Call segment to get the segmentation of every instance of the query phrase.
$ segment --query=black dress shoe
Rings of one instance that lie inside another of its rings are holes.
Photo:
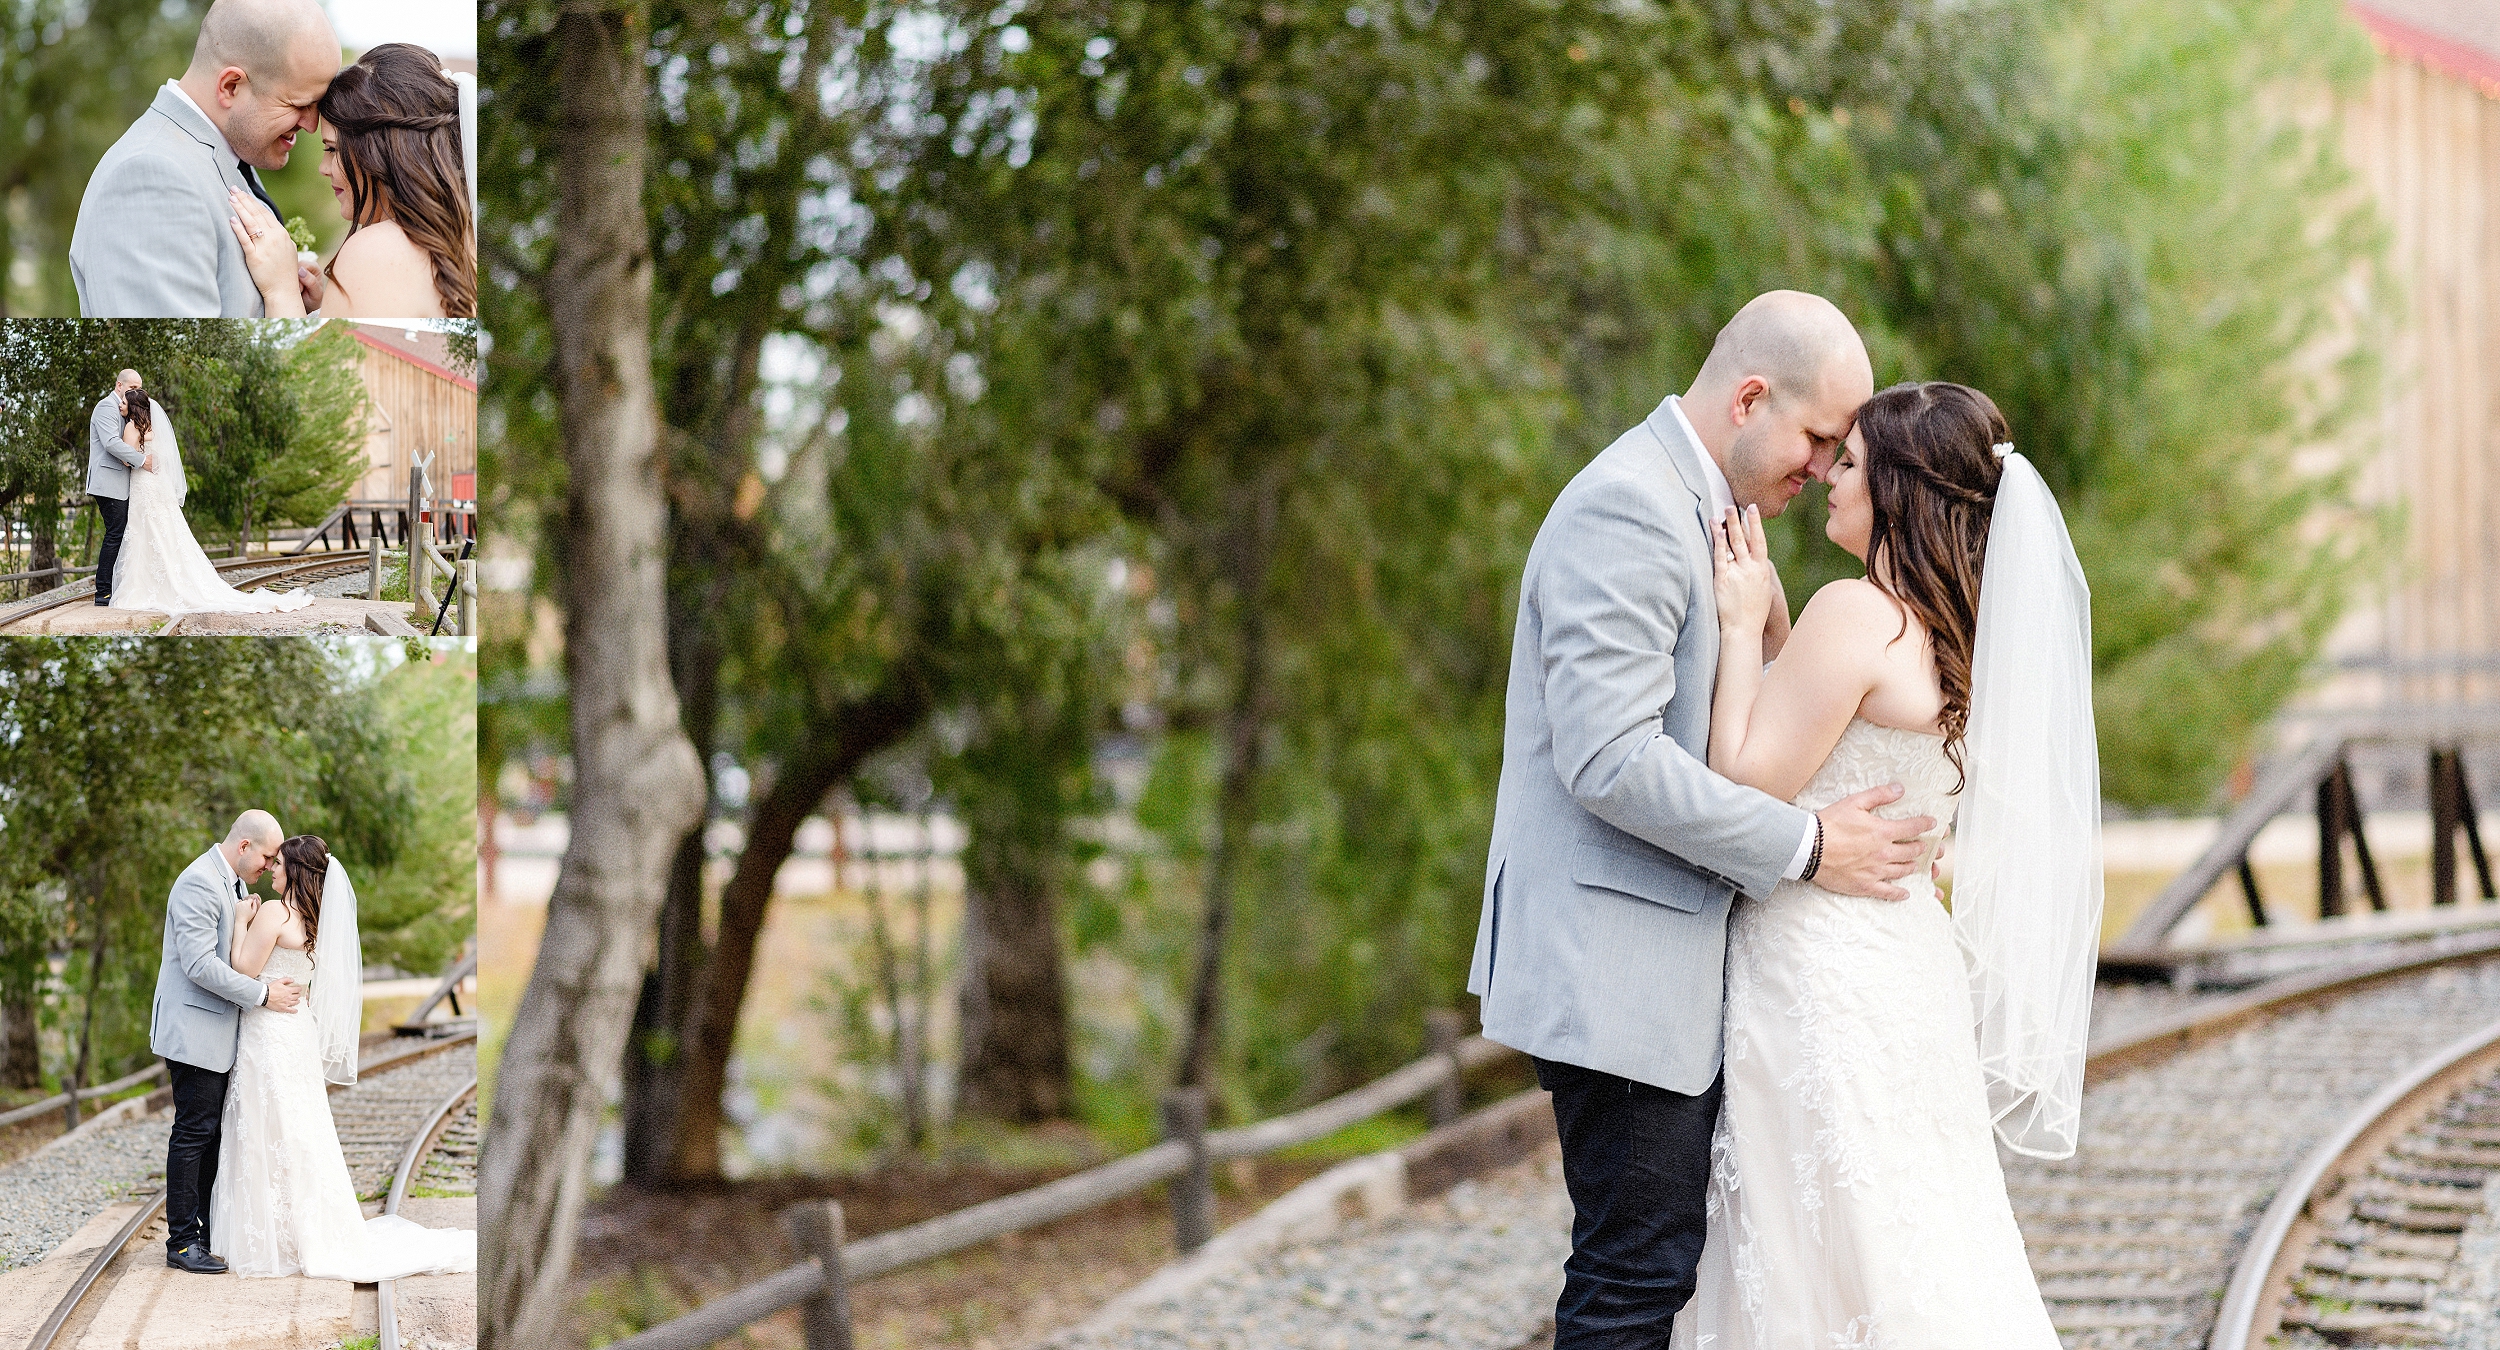
[[[94,604],[98,607],[109,607],[110,603],[109,597],[99,596],[94,600]]]
[[[169,1267],[202,1274],[224,1274],[229,1267],[223,1259],[209,1253],[203,1245],[196,1242],[167,1252],[167,1263]]]

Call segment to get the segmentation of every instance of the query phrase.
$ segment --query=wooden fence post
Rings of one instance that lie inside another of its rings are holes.
[[[459,610],[459,635],[463,637],[476,637],[476,603],[475,594],[476,562],[474,558],[459,561],[457,583],[460,589]]]
[[[1457,1048],[1463,1036],[1463,1015],[1455,1009],[1433,1008],[1424,1012],[1428,1054],[1445,1057],[1449,1066],[1449,1076],[1433,1090],[1428,1102],[1428,1122],[1435,1129],[1455,1122],[1463,1113],[1463,1094]]]
[[[1171,1183],[1170,1192],[1176,1247],[1184,1256],[1204,1246],[1213,1236],[1213,1200],[1210,1167],[1205,1143],[1207,1096],[1204,1087],[1187,1087],[1174,1090],[1163,1099],[1162,1112],[1166,1138],[1182,1141],[1189,1153],[1186,1167]]]
[[[800,1258],[815,1257],[824,1275],[823,1290],[801,1305],[806,1350],[853,1350],[852,1322],[842,1258],[846,1232],[840,1202],[828,1199],[797,1203],[783,1212],[780,1218]]]
[[[370,570],[368,592],[368,601],[379,601],[381,597],[383,566],[383,541],[381,532],[377,529],[368,536]]]
[[[2456,834],[2460,831],[2459,810],[2452,788],[2451,771],[2461,754],[2458,749],[2434,745],[2429,754],[2429,789],[2432,841],[2433,904],[2437,906],[2454,905],[2457,900],[2457,865]]]
[[[410,604],[417,609],[430,609],[432,604],[427,577],[427,537],[430,532],[424,526],[420,470],[412,465],[409,477],[408,522],[404,540],[408,554],[407,574]]]

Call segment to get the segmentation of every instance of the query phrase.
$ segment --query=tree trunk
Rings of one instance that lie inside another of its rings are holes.
[[[793,850],[797,828],[835,785],[847,779],[864,759],[900,739],[918,725],[929,705],[929,694],[906,670],[897,670],[889,685],[864,702],[808,724],[793,755],[780,765],[771,789],[751,810],[745,847],[720,899],[716,936],[697,981],[688,1033],[679,1049],[683,1071],[676,1102],[676,1138],[672,1176],[679,1181],[709,1181],[721,1177],[720,1136],[723,1094],[736,1031],[775,877]]]
[[[82,1027],[74,1069],[65,1087],[69,1097],[66,1107],[66,1128],[75,1129],[80,1122],[81,1111],[78,1093],[90,1083],[96,1008],[103,977],[109,928],[103,914],[105,900],[100,887],[94,901],[93,919],[95,928],[88,983],[82,1003]],[[102,867],[99,862],[97,869],[100,878]]]
[[[1271,470],[1254,488],[1255,495],[1230,547],[1240,649],[1238,682],[1223,722],[1225,760],[1219,792],[1217,840],[1206,868],[1205,899],[1189,1027],[1176,1086],[1210,1087],[1220,1034],[1222,964],[1230,926],[1234,879],[1244,862],[1256,811],[1256,789],[1265,734],[1268,658],[1265,636],[1264,584],[1280,509],[1278,484]]]
[[[639,1185],[656,1187],[670,1180],[684,1049],[694,1006],[694,987],[707,956],[701,931],[705,820],[700,818],[678,841],[670,863],[666,895],[659,917],[655,958],[639,1000],[625,1070],[623,1178]],[[681,722],[700,757],[712,745],[718,703],[719,646],[705,630],[709,606],[699,599],[708,592],[717,599],[717,586],[686,597],[671,595],[671,667],[681,698]]]
[[[560,127],[554,259],[543,289],[553,333],[569,483],[559,540],[575,787],[570,836],[533,971],[501,1061],[478,1178],[483,1243],[478,1326],[483,1350],[517,1350],[555,1343],[594,1138],[612,1092],[673,849],[702,809],[702,769],[682,728],[667,662],[665,619],[666,520],[649,346],[651,265],[643,191],[646,14],[638,4],[599,9],[585,4],[563,8],[551,39]]]
[[[29,502],[29,524],[32,537],[27,570],[40,572],[58,565],[57,541],[58,519],[57,507],[45,502]],[[32,577],[28,587],[29,593],[49,591],[63,584],[64,579],[56,576]]]
[[[41,1085],[41,1068],[39,1047],[36,991],[30,987],[22,991],[12,990],[0,1004],[0,1087],[16,1089],[39,1089]]]
[[[1072,1110],[1066,997],[1061,966],[1059,907],[1068,861],[1066,819],[1081,804],[1082,783],[1092,746],[1091,700],[1080,694],[1063,703],[1028,700],[1013,710],[1017,721],[992,727],[967,758],[965,784],[958,798],[968,836],[964,854],[965,908],[961,951],[959,1113],[1021,1123],[1060,1118]]]

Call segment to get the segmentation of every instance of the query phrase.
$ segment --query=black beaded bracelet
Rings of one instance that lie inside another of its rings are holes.
[[[1815,824],[1815,835],[1808,861],[1798,879],[1802,882],[1810,882],[1818,873],[1823,854],[1824,840],[1824,831],[1823,824],[1818,815],[1814,818]]]

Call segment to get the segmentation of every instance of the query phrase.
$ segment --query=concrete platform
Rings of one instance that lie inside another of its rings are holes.
[[[377,1329],[375,1287],[329,1280],[259,1279],[191,1274],[165,1266],[163,1225],[160,1219],[104,1275],[110,1290],[91,1298],[60,1344],[113,1346],[121,1350],[320,1350]],[[33,1335],[88,1262],[138,1206],[125,1203],[102,1212],[40,1264],[0,1275],[0,1346],[24,1344]],[[474,1274],[403,1278],[394,1287],[402,1345],[409,1350],[468,1350],[476,1345]],[[476,1227],[476,1201],[468,1197],[407,1200],[402,1215],[428,1227]],[[378,1203],[364,1206],[368,1215],[380,1211]]]
[[[0,1273],[0,1346],[21,1346],[28,1343],[95,1254],[145,1202],[135,1201],[109,1207],[86,1223],[77,1233],[37,1264]],[[150,1226],[158,1231],[157,1252],[162,1260],[161,1221]]]
[[[316,596],[310,606],[285,613],[253,614],[193,614],[182,617],[178,635],[297,635],[335,632],[369,635],[368,615],[384,615],[406,621],[412,611],[406,602]],[[0,628],[0,633],[19,635],[154,635],[169,627],[168,616],[156,612],[103,608],[82,601],[32,615]]]

